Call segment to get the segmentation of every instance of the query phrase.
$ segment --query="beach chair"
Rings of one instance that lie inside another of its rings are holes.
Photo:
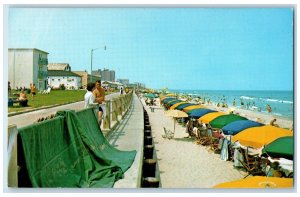
[[[51,90],[51,87],[48,87],[46,91],[45,89],[42,93],[43,94],[49,94]]]
[[[210,144],[211,144],[211,132],[210,130],[206,128],[207,129],[200,129],[200,133],[198,134],[200,134],[196,141],[196,143],[201,145],[206,146]]]
[[[209,145],[211,150],[215,152],[217,152],[221,150],[220,143],[220,139],[222,138],[221,133],[219,129],[212,129],[211,132],[210,140],[210,144]]]
[[[163,138],[167,138],[170,139],[174,138],[174,132],[173,132],[170,130],[168,130],[164,127],[163,126],[165,135],[162,135]]]
[[[265,173],[262,168],[263,161],[259,155],[258,153],[250,153],[249,151],[249,147],[244,148],[240,147],[238,147],[237,150],[241,153],[242,157],[242,159],[238,159],[240,163],[241,163],[243,167],[248,173],[244,178],[248,177],[250,175],[256,176],[257,175],[265,175]]]

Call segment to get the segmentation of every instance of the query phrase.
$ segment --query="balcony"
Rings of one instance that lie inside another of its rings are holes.
[[[38,60],[38,64],[41,65],[48,65],[48,59],[46,58],[39,58]]]
[[[48,77],[48,75],[47,71],[38,71],[38,77],[39,79],[43,79]]]

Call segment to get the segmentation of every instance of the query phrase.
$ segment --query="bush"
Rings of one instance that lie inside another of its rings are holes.
[[[66,89],[64,84],[60,84],[59,89],[61,90],[65,90]]]

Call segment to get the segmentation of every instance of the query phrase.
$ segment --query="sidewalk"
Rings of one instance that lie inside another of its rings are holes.
[[[131,107],[127,113],[124,118],[114,130],[109,133],[106,137],[110,144],[122,151],[127,151],[136,150],[137,152],[135,159],[131,167],[125,172],[124,177],[115,183],[114,188],[138,188],[141,186],[141,182],[143,158],[143,139],[144,135],[143,131],[144,127],[143,114],[143,107],[141,103],[136,94],[133,94],[133,99]]]

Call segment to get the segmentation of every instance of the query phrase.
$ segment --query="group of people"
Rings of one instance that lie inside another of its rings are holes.
[[[19,97],[15,99],[20,103],[21,106],[27,106],[28,100],[26,93],[26,89],[25,87],[23,88],[18,89],[18,88],[17,86],[17,90],[20,90],[20,92],[18,96]],[[33,101],[34,95],[36,95],[36,89],[35,84],[30,84],[30,87],[32,98]],[[10,82],[8,82],[8,94],[10,95],[12,94],[12,90]]]
[[[84,97],[85,104],[85,108],[94,107],[94,105],[98,105],[98,110],[99,108],[98,115],[98,120],[99,126],[101,126],[103,113],[105,110],[105,90],[101,85],[101,81],[97,79],[96,83],[91,82],[87,84],[87,91]]]
[[[200,136],[201,129],[202,130],[206,128],[206,125],[205,124],[201,124],[196,120],[192,118],[191,119],[187,121],[186,126],[186,133],[188,133],[188,134],[187,138],[194,137],[199,138]]]

